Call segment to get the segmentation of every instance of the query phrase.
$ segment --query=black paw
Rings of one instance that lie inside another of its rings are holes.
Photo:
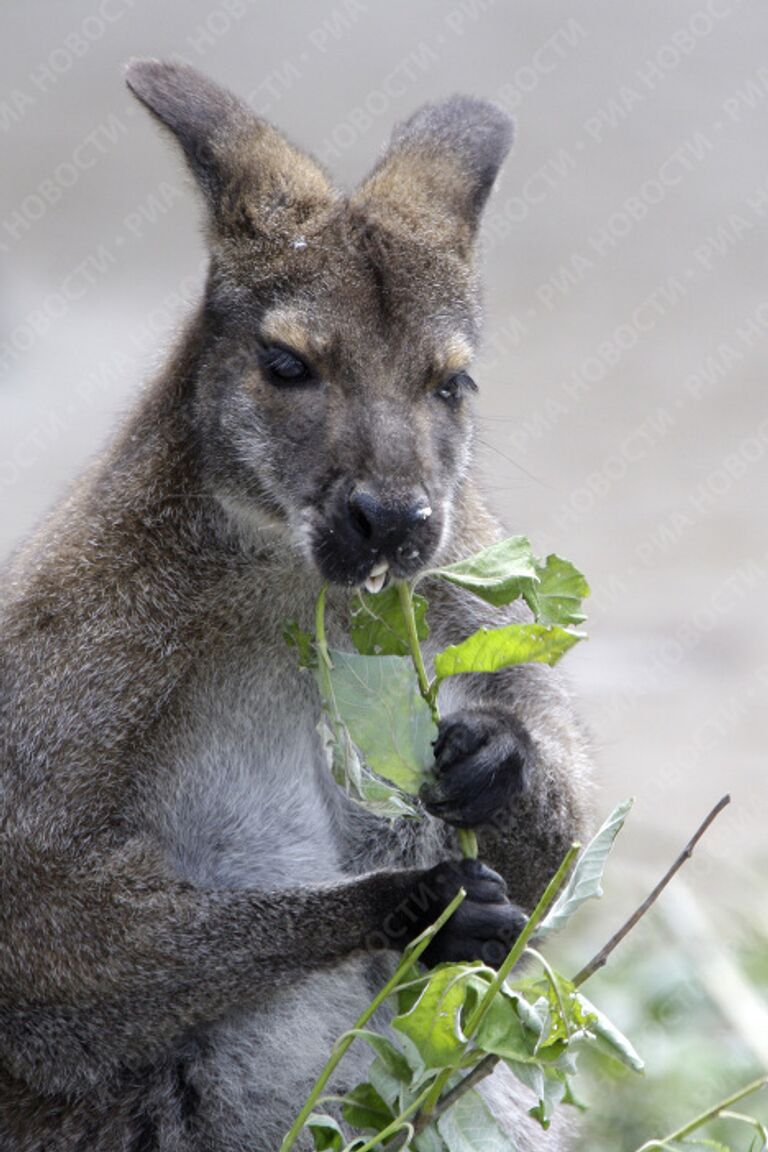
[[[437,739],[434,744],[435,780],[421,788],[420,797],[430,814],[458,827],[483,827],[502,821],[512,808],[515,796],[527,787],[533,756],[531,741],[524,727],[506,712],[491,710],[466,710],[449,715],[440,722]]]
[[[430,910],[428,922],[433,922],[462,886],[467,893],[464,900],[421,957],[429,967],[442,962],[465,962],[480,960],[491,967],[498,967],[521,932],[527,920],[521,910],[507,900],[506,884],[499,875],[477,860],[447,861],[437,866],[429,875],[428,884],[434,893],[434,907]]]

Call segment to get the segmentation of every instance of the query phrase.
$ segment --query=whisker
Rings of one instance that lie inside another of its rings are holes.
[[[477,442],[487,448],[495,452],[502,458],[537,484],[550,491],[554,491],[553,486],[547,483],[520,464],[491,442],[477,435],[476,438]]]

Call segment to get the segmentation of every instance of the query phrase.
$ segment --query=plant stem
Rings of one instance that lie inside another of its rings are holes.
[[[470,1017],[463,1030],[468,1042],[478,1029],[492,1002],[512,970],[523,954],[530,939],[563,885],[575,857],[579,852],[581,845],[574,842],[568,851],[556,873],[552,878],[518,938],[488,987],[482,999]],[[429,1116],[433,1112],[446,1085],[456,1069],[449,1068],[442,1071],[433,1083],[430,1093],[423,1110],[424,1115]],[[467,1083],[468,1077],[461,1083]]]
[[[419,685],[420,693],[429,706],[432,714],[432,718],[436,726],[441,721],[424,663],[417,631],[411,589],[406,580],[398,579],[396,583],[401,609],[408,634],[410,650]]]
[[[499,969],[494,979],[489,985],[481,1001],[468,1021],[464,1031],[467,1039],[471,1039],[488,1011],[495,996],[523,954],[529,941],[563,885],[573,862],[581,847],[581,843],[573,843],[569,849],[557,871],[550,881],[521,933]]]
[[[720,1114],[747,1096],[768,1085],[768,1074],[754,1081],[698,1116],[687,1124],[669,1135],[661,1139],[648,1141],[635,1151],[638,1152],[652,1152],[652,1150],[666,1147],[672,1142],[681,1140],[709,1122],[718,1118]]]
[[[730,795],[726,794],[712,809],[662,878],[645,900],[593,958],[573,979],[573,983],[578,987],[605,965],[610,955],[650,908],[686,861],[692,856],[695,846],[721,811],[730,803]]]
[[[321,589],[316,602],[315,619],[315,648],[318,659],[318,678],[323,706],[337,735],[339,720],[333,697],[333,691],[329,672],[332,666],[328,649],[325,626],[325,612],[326,594],[328,585],[324,584]]]
[[[354,1033],[364,1028],[367,1022],[384,1001],[398,986],[405,974],[428,946],[432,939],[447,921],[465,897],[465,891],[461,889],[434,923],[422,933],[405,949],[402,960],[391,977],[354,1023],[350,1031],[342,1036],[335,1046],[298,1116],[280,1146],[280,1152],[289,1152],[293,1147],[307,1119],[331,1076],[356,1037]]]
[[[462,855],[466,859],[474,860],[478,859],[479,849],[476,835],[472,829],[460,828],[458,831],[458,840]]]
[[[397,580],[396,585],[400,604],[408,635],[411,656],[417,677],[420,693],[430,709],[433,721],[436,726],[441,722],[434,689],[429,680],[425,667],[417,630],[411,588],[406,580]],[[477,859],[479,850],[476,835],[471,829],[458,829],[458,841],[463,857],[467,859]]]
[[[403,1126],[408,1117],[419,1109],[429,1093],[428,1087],[397,1117],[374,1137],[355,1151],[358,1152],[369,1152],[376,1147],[384,1140],[396,1134]]]

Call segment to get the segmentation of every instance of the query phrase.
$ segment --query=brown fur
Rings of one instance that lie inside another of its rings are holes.
[[[340,574],[331,596],[331,633],[341,636],[348,585],[360,582],[371,562],[360,543],[343,548],[329,526],[345,515],[347,486],[364,480],[396,502],[424,490],[435,507],[408,573],[432,557],[464,555],[499,535],[471,484],[471,398],[451,409],[434,390],[446,376],[463,370],[478,333],[479,307],[470,247],[483,203],[510,140],[506,119],[490,105],[459,99],[422,110],[402,128],[373,176],[349,199],[335,192],[320,169],[231,96],[187,68],[150,62],[132,66],[132,90],[178,138],[209,205],[211,264],[205,298],[164,373],[148,390],[111,448],[16,558],[6,576],[0,656],[0,1146],[9,1152],[275,1149],[335,1035],[347,1027],[371,993],[365,947],[435,862],[452,851],[437,823],[389,826],[350,806],[329,779],[314,730],[319,705],[311,680],[297,670],[280,634],[289,615],[309,622],[323,564]],[[513,899],[530,907],[582,823],[586,756],[563,689],[549,669],[532,667],[450,688],[442,707],[482,703],[525,724],[535,750],[534,778],[508,821],[482,836],[483,852],[506,877]],[[261,366],[260,349],[277,338],[310,359],[320,384],[278,387]],[[467,633],[487,615],[455,592],[434,590],[433,624],[440,643]],[[521,1149],[539,1148],[541,1137],[508,1096],[507,1118]]]

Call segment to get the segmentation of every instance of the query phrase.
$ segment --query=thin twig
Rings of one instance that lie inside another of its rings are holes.
[[[574,978],[573,983],[578,987],[592,976],[605,965],[610,955],[647,912],[686,861],[691,857],[698,842],[723,809],[730,803],[731,796],[727,793],[713,808],[691,838],[683,850],[650,894],[622,926],[584,968]]]

